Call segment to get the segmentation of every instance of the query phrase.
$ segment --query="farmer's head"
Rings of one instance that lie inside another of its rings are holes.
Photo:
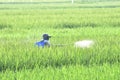
[[[43,39],[46,40],[50,40],[48,39],[52,37],[47,34],[43,34]]]

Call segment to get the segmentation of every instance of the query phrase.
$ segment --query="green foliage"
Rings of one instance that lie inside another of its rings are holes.
[[[119,15],[120,17],[119,11],[120,13],[119,5],[117,5],[117,8],[106,7],[106,4],[103,5],[99,4],[99,6],[104,6],[104,8],[99,8],[93,5],[88,4],[62,5],[50,5],[52,4],[46,5],[47,4],[41,5],[37,4],[23,5],[21,4],[17,5],[13,5],[8,4],[0,6],[0,79],[5,80],[40,80],[78,80],[115,80],[119,79],[120,69],[119,70],[120,58],[120,50],[119,52],[120,46],[120,20]],[[39,48],[33,44],[40,40],[43,33],[48,33],[52,35],[51,42],[52,46],[50,48],[44,47],[46,48]],[[95,45],[88,49],[76,48],[74,46],[74,42],[79,40],[83,40],[85,39],[90,39],[95,41]],[[55,46],[56,44],[61,45],[61,44],[64,46]],[[116,5],[110,4],[114,7]],[[86,8],[90,6],[90,8]]]

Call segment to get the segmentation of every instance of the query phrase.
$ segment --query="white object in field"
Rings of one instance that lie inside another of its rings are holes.
[[[75,47],[84,48],[90,48],[94,43],[94,41],[90,40],[81,40],[83,41],[79,41],[75,42]]]

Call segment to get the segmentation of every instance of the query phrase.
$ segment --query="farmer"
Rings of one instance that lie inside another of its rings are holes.
[[[52,37],[47,34],[43,34],[42,38],[43,36],[43,40],[42,40],[38,42],[36,42],[36,44],[38,47],[42,46],[42,47],[46,46],[50,47],[49,37],[50,38]]]
[[[49,48],[50,46],[49,38],[50,38],[52,37],[47,34],[43,34],[43,40],[46,46],[47,45]]]

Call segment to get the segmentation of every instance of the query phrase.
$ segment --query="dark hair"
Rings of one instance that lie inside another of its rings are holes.
[[[46,40],[50,40],[48,39],[52,37],[47,34],[43,34],[43,39]]]

